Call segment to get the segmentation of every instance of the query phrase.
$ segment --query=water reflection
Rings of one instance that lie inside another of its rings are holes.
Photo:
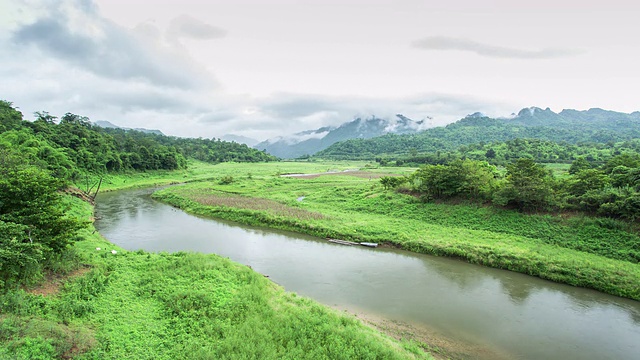
[[[356,307],[387,318],[425,324],[450,337],[503,350],[517,357],[536,359],[600,359],[604,358],[635,359],[640,352],[640,303],[602,294],[594,291],[557,284],[520,274],[472,265],[453,259],[432,257],[390,249],[373,249],[336,245],[316,238],[279,231],[275,231],[194,217],[150,199],[149,190],[102,194],[98,199],[97,214],[102,219],[95,224],[103,235],[113,242],[128,249],[142,248],[151,251],[176,251],[185,250],[216,253],[252,267],[288,289],[328,304],[346,308]]]

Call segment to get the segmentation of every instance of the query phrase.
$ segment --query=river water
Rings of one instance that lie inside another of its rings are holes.
[[[125,249],[155,251],[193,251],[218,254],[251,267],[289,290],[335,307],[360,311],[384,318],[424,326],[447,338],[485,348],[510,358],[524,359],[640,359],[640,302],[624,299],[590,290],[563,285],[516,273],[473,265],[452,259],[435,257],[391,249],[351,247],[329,243],[325,240],[299,234],[246,226],[228,222],[192,216],[150,198],[151,189],[104,193],[97,196],[96,227],[105,238]]]

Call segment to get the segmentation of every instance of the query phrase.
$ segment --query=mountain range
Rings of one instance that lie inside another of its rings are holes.
[[[415,133],[426,128],[424,121],[414,121],[398,113],[395,118],[385,119],[374,117],[366,119],[358,118],[337,127],[322,127],[317,129],[300,132],[291,135],[272,138],[252,146],[259,150],[264,150],[268,153],[283,158],[297,158],[312,155],[336,143],[351,139],[368,139],[387,134],[402,134]]]
[[[383,155],[400,155],[416,153],[454,150],[463,145],[504,141],[520,138],[540,139],[558,142],[577,143],[584,142],[603,143],[621,141],[640,137],[640,112],[624,113],[594,108],[582,111],[567,109],[557,114],[548,108],[529,107],[522,110],[508,118],[491,118],[479,113],[475,113],[446,126],[431,128],[420,132],[400,135],[392,133],[368,139],[351,139],[336,143],[315,154],[317,157],[337,159],[371,159]]]

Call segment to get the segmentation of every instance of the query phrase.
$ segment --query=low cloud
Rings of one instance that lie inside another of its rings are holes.
[[[219,38],[226,36],[226,31],[222,29],[203,22],[195,18],[188,15],[180,15],[172,20],[167,31],[167,36],[171,38],[188,38],[200,40],[207,40]]]
[[[545,48],[537,50],[527,50],[515,48],[498,46],[486,44],[468,39],[442,36],[433,36],[414,41],[412,46],[419,49],[428,50],[437,50],[446,51],[450,50],[471,52],[481,56],[499,58],[522,59],[550,59],[567,57],[579,55],[584,52],[578,49],[560,48]]]
[[[428,127],[444,125],[460,119],[467,115],[478,111],[495,116],[507,114],[515,108],[512,104],[506,104],[465,95],[434,93],[426,93],[408,97],[390,98],[381,98],[350,96],[337,97],[318,94],[301,94],[280,93],[264,98],[240,98],[230,102],[235,111],[225,113],[224,119],[212,114],[203,117],[199,120],[211,126],[217,126],[261,140],[297,133],[301,131],[321,128],[327,126],[337,126],[357,118],[369,118],[373,116],[392,120],[396,120],[396,114],[401,114],[415,121],[424,120],[424,127]]]

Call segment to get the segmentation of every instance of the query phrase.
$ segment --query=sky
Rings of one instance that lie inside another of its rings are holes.
[[[324,126],[335,126],[358,117],[392,118],[398,112],[416,121],[423,120],[434,126],[450,123],[476,111],[492,116],[507,116],[531,105],[554,110],[599,108],[627,112],[640,111],[640,44],[637,39],[640,2],[628,0],[549,0],[527,1],[499,0],[341,0],[235,1],[207,0],[0,0],[0,98],[12,102],[31,120],[35,111],[47,111],[58,117],[68,112],[89,117],[93,121],[106,120],[120,126],[159,129],[168,135],[214,138],[233,133],[260,140]]]

